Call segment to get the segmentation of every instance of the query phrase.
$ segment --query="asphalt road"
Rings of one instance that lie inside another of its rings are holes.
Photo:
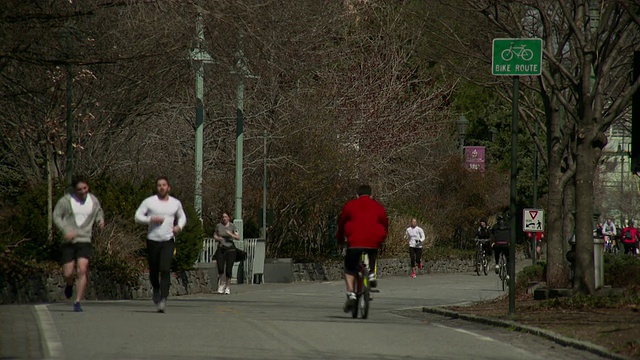
[[[39,325],[44,354],[59,359],[301,359],[501,359],[598,359],[597,355],[561,346],[536,336],[469,322],[423,313],[421,307],[462,303],[493,298],[503,294],[495,274],[479,277],[474,274],[422,275],[415,279],[404,276],[379,279],[380,293],[375,294],[368,319],[353,319],[341,310],[345,298],[343,282],[246,285],[233,286],[231,295],[205,294],[169,298],[166,314],[156,313],[152,300],[122,301],[86,301],[83,313],[73,313],[71,302],[36,305],[34,313]],[[0,356],[4,360],[12,357]]]

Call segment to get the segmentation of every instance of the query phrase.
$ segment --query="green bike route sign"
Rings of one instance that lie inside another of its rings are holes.
[[[538,38],[498,38],[493,40],[492,59],[492,74],[499,76],[536,76],[541,74],[542,54],[542,40]]]

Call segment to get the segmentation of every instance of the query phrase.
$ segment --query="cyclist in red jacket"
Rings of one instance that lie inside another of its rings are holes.
[[[345,256],[345,276],[347,299],[344,309],[347,313],[356,303],[356,295],[354,291],[355,274],[363,251],[367,253],[369,260],[370,273],[369,282],[370,287],[376,287],[377,283],[375,276],[375,265],[378,249],[387,236],[388,230],[388,220],[386,212],[383,206],[371,197],[371,187],[367,185],[360,185],[357,190],[357,198],[349,201],[345,204],[338,220],[338,229],[336,235],[337,243],[342,246],[346,243],[347,248]]]
[[[628,221],[628,226],[623,229],[620,235],[622,243],[624,247],[625,254],[629,254],[636,255],[636,246],[637,242],[640,238],[638,231],[635,227],[633,219]]]

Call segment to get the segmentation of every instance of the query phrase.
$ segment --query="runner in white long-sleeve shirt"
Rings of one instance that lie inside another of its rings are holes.
[[[167,178],[161,177],[156,180],[157,194],[144,200],[135,213],[135,222],[149,225],[147,240],[147,250],[150,282],[153,288],[153,301],[158,307],[158,312],[165,312],[167,298],[169,294],[171,262],[173,258],[175,246],[175,236],[186,226],[186,216],[180,201],[169,195],[170,187]]]
[[[417,226],[417,221],[414,217],[411,221],[411,226],[407,228],[405,234],[405,238],[409,240],[409,250],[412,272],[411,277],[414,278],[416,277],[416,263],[418,268],[418,269],[422,269],[422,262],[421,258],[422,254],[422,244],[425,239],[425,235],[423,229]]]

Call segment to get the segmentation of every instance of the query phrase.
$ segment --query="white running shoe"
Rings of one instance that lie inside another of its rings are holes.
[[[230,289],[229,287],[225,287],[224,294],[229,295],[231,294]]]
[[[166,298],[165,300],[164,298],[160,300],[158,304],[158,313],[165,313],[166,309]]]
[[[224,283],[219,285],[217,290],[218,294],[223,294],[225,292],[226,284],[225,285]]]
[[[370,273],[368,276],[368,283],[371,288],[376,288],[377,286],[377,279],[375,275],[376,274]]]
[[[348,292],[347,295],[347,299],[343,308],[343,311],[346,313],[352,310],[355,305],[356,307],[357,299],[356,294],[352,292]]]

